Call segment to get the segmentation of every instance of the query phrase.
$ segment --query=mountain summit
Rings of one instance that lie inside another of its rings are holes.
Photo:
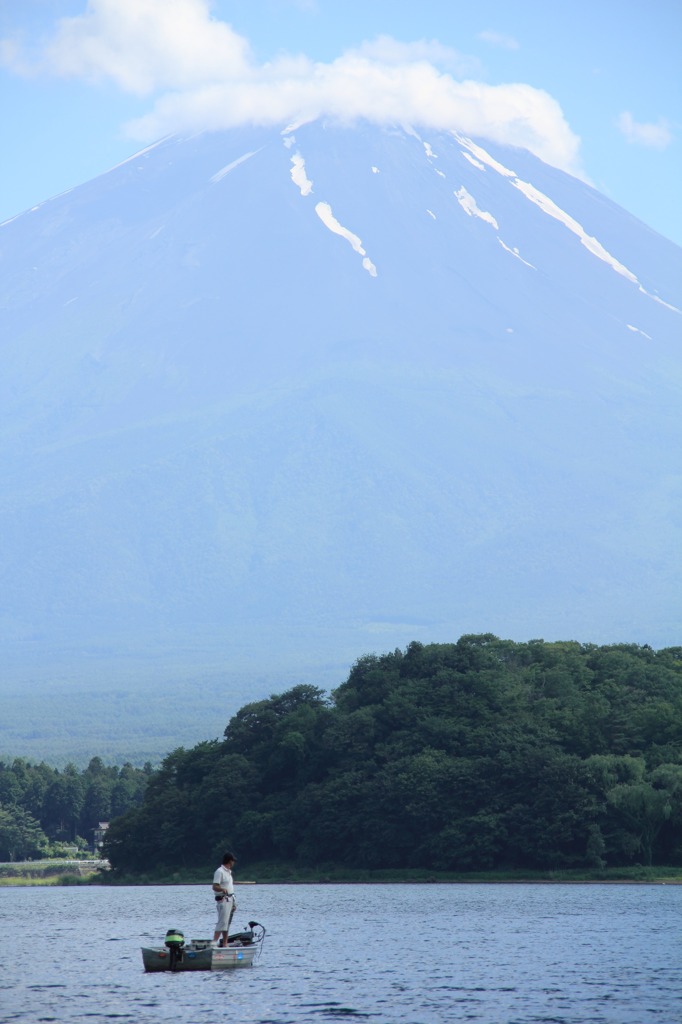
[[[265,673],[331,666],[339,682],[347,664],[361,653],[488,630],[509,637],[647,642],[659,647],[679,642],[682,542],[680,522],[682,252],[587,185],[527,153],[450,133],[315,122],[278,129],[255,128],[164,139],[107,173],[4,224],[0,229],[0,463],[2,467],[2,626],[5,680],[103,672],[112,680],[124,664],[152,677],[173,665],[187,674],[216,665]]]

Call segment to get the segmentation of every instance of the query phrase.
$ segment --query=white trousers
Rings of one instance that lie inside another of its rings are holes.
[[[216,903],[218,917],[216,922],[215,931],[228,931],[231,919],[236,909],[236,902],[233,895]]]

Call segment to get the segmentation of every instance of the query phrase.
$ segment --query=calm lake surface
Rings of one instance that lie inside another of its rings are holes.
[[[115,1021],[125,1024],[215,1024],[311,1024],[359,1018],[374,1024],[431,1024],[463,1021],[490,1024],[649,1024],[678,1024],[682,1019],[682,886],[594,885],[480,885],[354,885],[244,886],[237,889],[238,908],[234,923],[240,927],[253,918],[268,928],[262,957],[254,967],[224,973],[144,974],[139,946],[161,944],[168,927],[180,928],[187,938],[212,936],[215,911],[210,887],[42,888],[0,888],[0,920],[3,954],[0,972],[0,1022],[80,1024]]]

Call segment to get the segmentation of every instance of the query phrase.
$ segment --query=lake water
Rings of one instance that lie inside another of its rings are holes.
[[[239,886],[234,926],[255,918],[268,928],[261,960],[253,967],[224,973],[144,974],[139,946],[161,944],[168,927],[180,928],[188,938],[212,936],[215,908],[209,886],[49,888],[0,888],[2,964],[0,968],[0,1022],[88,1024],[115,1021],[124,1024],[216,1024],[313,1024],[358,1018],[376,1024],[439,1024],[443,1022],[484,1022],[488,1024],[676,1024],[682,1020],[681,886],[591,885],[480,885],[354,885]]]

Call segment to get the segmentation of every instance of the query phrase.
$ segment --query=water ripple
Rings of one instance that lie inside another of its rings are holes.
[[[151,1024],[170,1018],[176,1024],[216,1024],[216,1006],[231,1024],[320,1024],[321,1020],[367,1019],[376,1024],[621,1024],[669,1024],[682,1019],[682,970],[671,948],[682,910],[682,887],[629,886],[329,885],[321,886],[252,886],[244,895],[245,917],[265,921],[269,940],[261,960],[253,969],[217,974],[148,975],[143,972],[139,946],[160,941],[171,923],[197,938],[212,933],[214,906],[209,887],[70,888],[0,889],[0,926],[12,942],[12,972],[4,971],[0,986],[3,1024],[87,1024],[110,1021]],[[17,923],[45,915],[57,922],[50,941],[17,930]]]
[[[314,1012],[326,1017],[339,1017],[346,1018],[350,1017],[365,1018],[376,1016],[375,1013],[362,1012],[352,1008],[344,1006],[338,1003],[332,1002],[331,1003],[315,1004],[302,1004],[302,1009],[310,1009]]]

